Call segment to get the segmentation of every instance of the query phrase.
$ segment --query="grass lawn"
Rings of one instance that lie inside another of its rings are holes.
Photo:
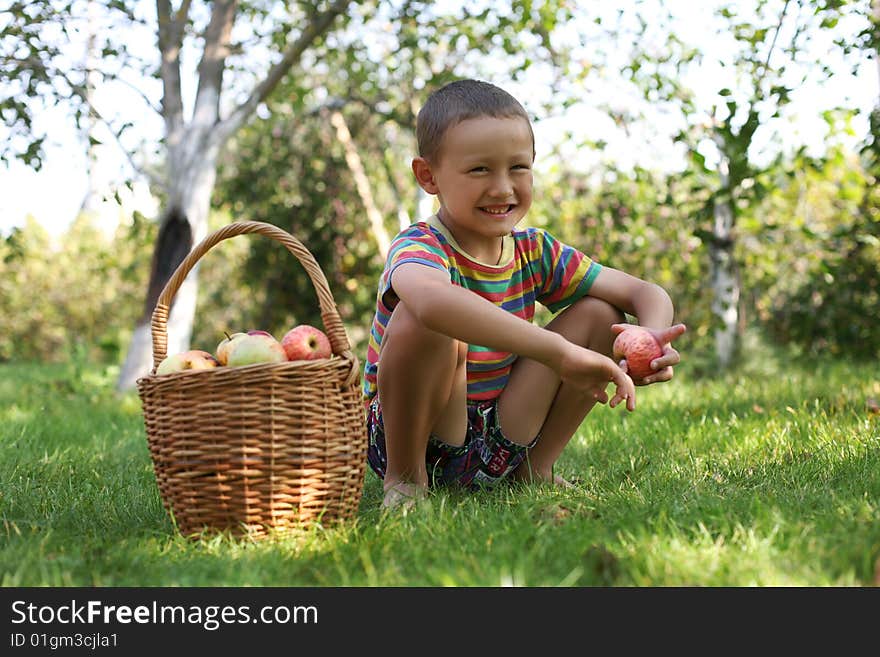
[[[573,492],[545,486],[506,488],[474,496],[455,492],[438,493],[408,514],[380,514],[381,482],[368,470],[359,517],[351,523],[256,542],[219,535],[193,542],[176,535],[156,487],[136,393],[119,398],[112,391],[113,371],[60,365],[0,364],[0,582],[5,586],[871,586],[880,582],[880,415],[871,409],[880,392],[876,364],[802,361],[783,367],[777,357],[716,380],[699,379],[682,366],[671,384],[640,389],[636,413],[599,407],[586,421],[558,464],[560,473],[582,480]]]

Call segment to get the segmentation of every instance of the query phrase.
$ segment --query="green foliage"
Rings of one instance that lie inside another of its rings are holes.
[[[37,99],[42,94],[66,96],[65,92],[53,88],[54,65],[64,48],[50,38],[47,25],[59,19],[69,18],[68,8],[45,1],[12,1],[4,11],[5,16],[0,21],[0,87],[5,88],[0,98],[0,111],[9,135],[0,142],[0,160],[8,163],[13,155],[36,170],[41,167],[45,135],[34,133],[34,118],[44,106]],[[70,86],[62,83],[68,94]]]
[[[790,99],[777,60],[768,57],[783,2],[764,2],[754,18],[741,18],[733,5],[721,11],[741,52],[724,66],[740,67],[743,88],[719,89],[719,120],[710,127],[681,75],[703,56],[670,30],[665,9],[652,22],[639,15],[630,62],[620,74],[640,88],[651,103],[678,108],[686,126],[680,136],[690,156],[686,170],[673,174],[607,169],[586,173],[560,168],[538,179],[535,206],[529,218],[606,264],[660,283],[673,295],[677,317],[691,328],[679,346],[693,354],[710,350],[712,319],[707,246],[712,237],[711,205],[717,197],[728,194],[737,214],[735,253],[744,292],[741,311],[743,327],[758,322],[768,334],[812,352],[871,353],[880,342],[872,322],[878,287],[877,113],[860,164],[837,151],[816,162],[800,154],[759,169],[750,158],[753,139]],[[570,67],[562,28],[614,30],[586,10],[557,0],[543,2],[475,3],[450,11],[430,2],[357,2],[339,26],[314,44],[297,69],[280,83],[255,120],[236,135],[223,160],[210,227],[242,218],[279,224],[307,244],[325,272],[353,343],[361,349],[368,329],[381,262],[376,240],[329,116],[334,109],[343,112],[389,235],[416,212],[416,188],[407,166],[414,151],[414,114],[427,89],[461,75],[517,79],[528,67],[549,65],[554,85],[563,76],[582,82],[594,66],[605,69],[607,40],[592,38],[591,63]],[[0,360],[117,359],[142,306],[156,226],[138,216],[107,240],[84,217],[55,240],[32,222],[0,243]],[[211,351],[224,332],[259,327],[279,333],[296,322],[320,324],[317,301],[303,269],[279,244],[258,236],[241,236],[216,247],[200,263],[200,289],[193,345]],[[82,6],[74,3],[13,3],[12,13],[28,20],[3,27],[11,36],[28,34],[31,55],[52,59],[57,53],[46,48],[41,30],[63,11]],[[282,26],[271,21],[277,2],[243,2],[241,10],[253,31],[232,48],[229,70],[255,77],[259,65],[243,45]],[[868,3],[789,2],[788,18],[830,30],[839,16],[868,13]],[[714,132],[730,160],[731,190],[719,190],[718,174],[698,147]],[[877,24],[864,20],[870,28],[841,46],[848,52],[873,47]],[[31,85],[42,84],[58,71],[46,69],[30,78],[20,69],[0,71]],[[558,108],[569,104],[582,86],[562,85],[552,97]],[[794,58],[807,35],[784,33]],[[303,2],[283,20],[296,22],[310,6]],[[662,27],[662,48],[646,49],[656,31]],[[102,2],[126,15],[131,3]],[[488,54],[505,65],[496,70],[487,70]]]
[[[742,301],[743,323],[763,327],[770,336],[810,352],[874,356],[880,343],[875,317],[878,298],[878,203],[875,179],[852,154],[838,149],[825,158],[813,160],[802,153],[793,162],[778,161],[758,178],[768,192],[759,204],[741,213],[737,252],[746,293]],[[137,214],[108,238],[83,216],[56,239],[32,220],[0,243],[0,360],[117,361],[140,312],[156,225]],[[303,241],[318,260],[327,277],[353,343],[361,352],[369,325],[381,259],[342,153],[328,121],[319,114],[297,122],[280,113],[269,125],[255,124],[241,133],[235,147],[244,156],[226,165],[217,198],[226,210],[211,217],[212,230],[229,221],[255,219],[277,224]],[[693,360],[711,351],[713,320],[710,308],[707,248],[695,233],[709,191],[694,185],[692,173],[664,176],[639,169],[631,174],[608,170],[592,181],[580,172],[558,169],[539,176],[530,222],[547,228],[600,262],[658,283],[671,292],[678,319],[690,327],[677,346]],[[320,324],[317,301],[303,268],[281,245],[259,236],[240,236],[220,244],[199,262],[200,290],[193,345],[212,352],[223,332],[262,327],[277,334],[297,322]],[[377,203],[391,219],[401,201],[389,180],[395,168],[371,165]],[[366,112],[349,114],[350,123],[367,157],[384,128]],[[321,158],[299,156],[301,152],[323,153]]]
[[[155,235],[155,225],[136,213],[131,221],[121,223],[114,235],[107,237],[86,215],[80,216],[62,235],[52,236],[33,219],[0,242],[0,361],[38,359],[52,362],[67,361],[74,357],[90,360],[116,361],[136,319],[141,314],[147,271],[143,263],[149,263],[148,246]]]
[[[813,355],[822,351],[875,359],[880,349],[880,327],[876,320],[876,309],[880,303],[880,203],[875,176],[863,168],[855,156],[836,149],[824,160],[813,162],[802,156],[798,174],[779,181],[772,199],[766,206],[773,230],[761,232],[765,248],[754,251],[754,263],[763,263],[767,276],[755,285],[764,291],[757,300],[758,310],[770,333],[780,340],[797,344]]]
[[[618,171],[600,171],[592,182],[579,173],[561,169],[541,178],[535,198],[531,222],[543,226],[565,241],[575,246],[600,263],[659,284],[670,293],[676,308],[676,321],[684,321],[690,329],[677,345],[683,350],[708,349],[708,331],[711,324],[710,296],[707,284],[708,261],[705,246],[693,233],[694,216],[704,204],[705,194],[694,193],[684,176],[664,176],[637,168],[632,174]]]
[[[300,120],[282,112],[275,112],[267,121],[253,124],[240,132],[234,144],[235,157],[222,166],[223,181],[218,186],[216,197],[233,219],[263,221],[279,226],[304,243],[318,262],[326,276],[343,320],[350,327],[368,327],[375,298],[375,286],[382,264],[360,200],[357,195],[340,146],[326,117],[318,116]],[[278,335],[296,324],[307,323],[321,327],[320,310],[312,282],[297,259],[276,241],[252,237],[239,275],[254,297],[238,309],[238,316],[230,319],[240,328],[262,328]],[[196,336],[203,335],[204,321],[197,319]],[[364,115],[363,119],[374,129],[375,121]],[[349,337],[355,342],[360,334],[355,330]]]
[[[880,236],[875,178],[864,169],[855,154],[833,146],[826,158],[814,159],[802,153],[790,161],[779,159],[760,174],[754,182],[765,190],[757,201],[741,205],[735,252],[744,293],[740,311],[742,328],[759,325],[777,340],[798,346],[803,352],[875,357],[880,347],[880,326],[874,321],[880,288]],[[592,180],[571,170],[558,169],[540,178],[531,219],[600,262],[659,284],[669,291],[676,307],[676,321],[687,323],[689,330],[676,345],[691,357],[710,352],[715,319],[711,311],[708,246],[700,235],[708,230],[707,200],[711,192],[700,184],[708,172],[664,175],[638,169],[631,174],[619,171],[597,171]]]

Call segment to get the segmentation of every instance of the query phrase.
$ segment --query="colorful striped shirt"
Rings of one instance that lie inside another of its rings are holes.
[[[529,228],[514,231],[503,238],[500,265],[490,265],[477,261],[465,253],[436,215],[425,221],[416,223],[399,233],[391,243],[384,270],[380,278],[363,379],[363,393],[367,404],[377,393],[378,356],[383,335],[397,299],[393,294],[385,296],[391,289],[391,274],[401,264],[414,262],[438,269],[448,274],[452,283],[470,290],[505,310],[528,321],[533,321],[536,300],[554,313],[585,296],[602,267],[576,249],[561,242],[543,229]],[[467,360],[467,395],[469,403],[497,398],[506,385],[516,354],[494,350],[478,345],[469,345]]]

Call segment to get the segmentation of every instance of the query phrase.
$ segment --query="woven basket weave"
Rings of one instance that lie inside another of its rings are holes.
[[[240,222],[227,225],[196,245],[174,273],[159,298],[151,319],[154,369],[138,381],[148,443],[163,503],[184,536],[208,530],[227,530],[260,538],[275,530],[283,530],[350,519],[356,514],[362,494],[367,441],[360,387],[360,371],[324,275],[311,253],[300,241],[274,225],[258,222]],[[156,375],[155,368],[167,356],[167,324],[169,308],[186,276],[204,254],[224,239],[255,232],[282,243],[304,266],[317,293],[323,323],[334,354],[328,359],[230,367]]]

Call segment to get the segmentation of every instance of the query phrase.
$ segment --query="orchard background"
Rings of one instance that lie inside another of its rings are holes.
[[[50,229],[35,218],[3,225],[0,235],[0,364],[7,373],[2,441],[11,446],[34,434],[22,419],[41,415],[31,401],[14,401],[19,391],[49,390],[63,398],[64,416],[96,403],[128,442],[130,454],[147,464],[132,384],[151,364],[142,359],[145,324],[161,288],[195,241],[232,220],[258,220],[278,225],[304,242],[324,270],[355,351],[363,361],[378,279],[390,237],[434,208],[411,180],[415,114],[429,90],[463,76],[493,80],[522,99],[538,133],[534,204],[526,223],[547,229],[600,262],[663,285],[675,300],[676,318],[690,329],[676,344],[684,359],[668,392],[646,393],[646,400],[674,398],[665,441],[695,431],[706,441],[744,441],[720,459],[732,458],[757,434],[789,431],[789,410],[817,456],[835,440],[849,441],[859,464],[877,463],[880,384],[874,367],[880,348],[880,93],[877,88],[880,3],[875,0],[777,0],[700,4],[710,21],[704,35],[683,27],[680,4],[636,0],[612,9],[563,0],[451,3],[390,0],[279,3],[272,0],[144,3],[122,0],[26,0],[0,10],[1,159],[40,169],[51,137],[37,119],[48,108],[63,109],[70,121],[57,129],[76,140],[90,173],[112,149],[126,154],[126,175],[108,185],[91,175],[81,210],[62,230]],[[203,258],[168,333],[178,344],[213,351],[225,332],[262,328],[279,337],[295,323],[321,325],[315,293],[297,261],[271,240],[244,236],[223,242]],[[833,574],[793,581],[871,583],[880,537],[867,531]],[[161,210],[152,216],[121,206],[111,231],[98,220],[97,206],[146,181]],[[16,491],[0,494],[7,539],[31,521],[37,535],[50,523]],[[853,500],[867,500],[847,527],[833,529],[843,542],[880,495],[870,469],[852,468],[846,476]],[[604,418],[608,436],[620,430],[622,443],[608,458],[631,478],[647,465],[623,428]],[[873,112],[844,92],[822,93],[824,83],[864,91],[866,66],[872,71]],[[602,572],[585,583],[607,583],[604,546],[587,560]],[[83,414],[83,430],[110,452],[115,437],[90,426]],[[122,112],[98,102],[102,89],[125,99]],[[740,434],[721,427],[727,415],[754,423]],[[0,488],[23,482],[20,464],[11,467]],[[162,523],[164,516],[154,495],[146,523]],[[73,576],[73,583],[108,582],[93,573]],[[368,475],[367,500],[377,504],[376,482]],[[670,578],[646,576],[628,583],[669,583]],[[818,134],[792,128],[807,116]],[[749,583],[749,573],[739,579],[708,579],[709,583]],[[85,46],[81,60],[69,55],[73,43]],[[345,571],[338,583],[364,580]],[[810,372],[828,374],[814,388]],[[66,583],[60,574],[35,583]],[[776,460],[778,444],[761,447]],[[592,455],[573,462],[590,467]],[[40,441],[53,429],[43,422]]]
[[[880,227],[876,179],[880,166],[877,113],[868,120],[850,97],[798,96],[799,88],[831,82],[864,86],[864,66],[876,71],[876,2],[758,1],[752,11],[721,2],[708,8],[716,52],[683,28],[680,17],[662,2],[638,2],[610,13],[563,1],[501,3],[496,10],[440,9],[421,2],[302,3],[283,12],[277,2],[211,4],[156,4],[168,32],[159,33],[159,46],[169,53],[168,39],[181,46],[175,71],[157,70],[156,19],[140,2],[13,2],[3,24],[4,159],[41,167],[48,134],[37,130],[39,112],[52,102],[70,110],[69,134],[79,135],[89,168],[96,170],[114,136],[116,151],[129,147],[130,178],[109,186],[91,176],[81,213],[64,230],[51,233],[32,218],[5,230],[0,243],[0,361],[63,361],[78,357],[117,370],[117,388],[127,390],[151,363],[135,357],[157,294],[196,239],[232,220],[260,220],[283,227],[307,244],[326,273],[351,339],[362,355],[385,248],[397,230],[432,210],[431,200],[420,197],[410,174],[415,113],[428,90],[461,75],[492,79],[521,95],[539,133],[535,204],[526,222],[544,227],[597,260],[666,286],[676,303],[676,318],[690,327],[679,346],[693,372],[709,376],[751,357],[739,347],[748,330],[801,356],[876,357],[880,334],[877,321]],[[169,324],[170,352],[187,345],[212,350],[224,332],[258,327],[279,334],[296,323],[319,323],[316,299],[298,263],[267,240],[239,238],[211,254],[179,294]],[[123,210],[112,235],[96,227],[98,197],[117,195],[135,180],[148,181],[162,210],[153,217]],[[161,75],[141,78],[137,99],[159,112],[167,127],[148,151],[147,119],[133,110],[116,117],[94,100],[103,88],[132,90],[131,70]],[[822,139],[789,130],[804,115],[822,122]],[[61,57],[65,42],[86,42],[83,61]],[[186,177],[202,165],[217,172],[208,183]],[[203,214],[189,194],[198,186],[209,205]],[[190,44],[188,30],[204,30],[204,41]],[[199,91],[188,103],[181,77]],[[146,36],[147,52],[135,52],[136,35]],[[208,103],[214,123],[198,124]],[[187,159],[170,147],[186,141]],[[189,181],[183,192],[171,183],[182,177]],[[217,99],[201,91],[213,84]]]

